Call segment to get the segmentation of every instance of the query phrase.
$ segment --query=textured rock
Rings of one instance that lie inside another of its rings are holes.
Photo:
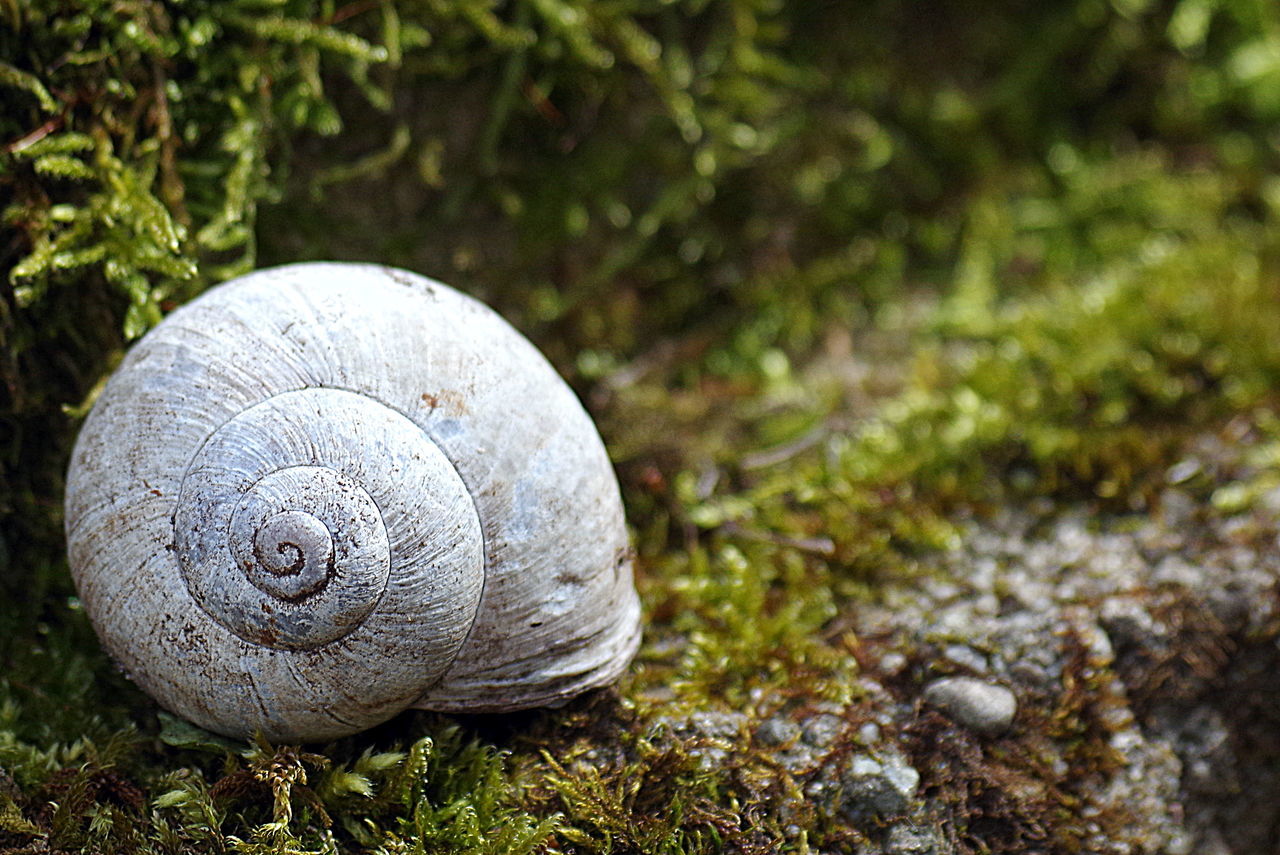
[[[908,823],[899,823],[890,828],[884,838],[884,855],[943,855],[946,846],[939,838],[936,832],[931,829],[917,827]]]
[[[668,717],[659,718],[658,722],[670,730],[671,735],[689,744],[689,754],[697,758],[700,769],[709,770],[721,765],[744,743],[748,728],[748,717],[740,712],[724,710],[696,711],[684,718]]]
[[[800,726],[782,714],[772,716],[761,723],[756,731],[756,738],[763,744],[767,746],[778,746],[790,743],[799,738],[801,731]]]
[[[846,728],[846,724],[843,719],[836,715],[829,713],[820,713],[805,721],[802,729],[801,738],[806,744],[819,748],[825,748],[831,746],[837,738]]]
[[[956,723],[975,732],[1006,719],[1013,691],[1018,725],[1004,733],[1007,740],[1031,739],[1042,765],[1032,776],[1058,777],[1080,803],[1073,816],[1049,819],[1079,830],[1081,850],[1106,855],[1183,855],[1194,852],[1253,855],[1274,852],[1273,829],[1280,821],[1280,733],[1270,726],[1280,688],[1280,649],[1274,640],[1280,605],[1276,582],[1280,579],[1280,501],[1259,500],[1246,511],[1225,514],[1171,483],[1150,515],[1115,519],[1043,506],[1007,510],[964,524],[954,546],[933,568],[928,581],[888,590],[881,604],[863,609],[858,630],[865,635],[901,634],[901,644],[875,653],[885,672]],[[1252,451],[1246,443],[1222,443],[1210,437],[1194,466],[1188,462],[1172,475],[1184,479],[1195,467],[1214,471],[1219,482],[1248,477]],[[901,732],[913,719],[892,704],[877,700]],[[936,669],[964,672],[968,677],[911,684]],[[1086,733],[1096,744],[1093,760],[1074,753]],[[916,828],[930,825],[918,808],[906,818]],[[930,788],[955,786],[944,779],[927,781]],[[888,726],[882,737],[893,745],[895,728]]]
[[[920,779],[918,771],[912,767],[902,755],[894,751],[883,751],[877,755],[857,754],[850,758],[841,775],[835,811],[855,825],[900,816],[907,812],[916,794]]]

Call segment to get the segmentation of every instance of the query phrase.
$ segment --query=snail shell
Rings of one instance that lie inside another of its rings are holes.
[[[371,264],[311,263],[261,271],[213,289],[171,315],[133,347],[97,401],[77,439],[68,475],[66,522],[70,565],[83,604],[106,649],[135,681],[164,707],[210,730],[241,737],[259,730],[275,740],[329,739],[376,725],[410,706],[445,711],[495,712],[557,703],[618,678],[639,645],[639,613],[618,486],[602,442],[578,399],[533,346],[488,307],[430,279]]]

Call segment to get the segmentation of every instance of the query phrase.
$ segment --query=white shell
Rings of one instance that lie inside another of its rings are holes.
[[[215,288],[171,315],[133,347],[93,408],[77,440],[68,475],[66,519],[70,563],[81,599],[105,647],[139,685],[168,709],[210,730],[240,737],[260,730],[274,740],[335,738],[380,723],[409,706],[448,711],[502,711],[555,703],[618,678],[639,645],[639,616],[619,490],[601,439],[573,393],[531,344],[486,306],[428,278],[374,265],[315,263],[264,270]]]

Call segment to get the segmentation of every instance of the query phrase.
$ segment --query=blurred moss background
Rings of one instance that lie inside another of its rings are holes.
[[[277,851],[423,846],[426,851],[795,851],[858,833],[828,818],[776,810],[778,779],[726,777],[652,741],[659,716],[721,703],[744,710],[779,696],[853,701],[856,669],[840,617],[884,587],[927,571],[927,555],[957,537],[951,519],[1030,498],[1140,515],[1188,438],[1246,414],[1271,431],[1280,363],[1277,211],[1280,207],[1280,9],[1265,0],[1159,0],[782,2],[777,0],[0,0],[0,779],[0,847]],[[67,581],[61,532],[62,472],[79,418],[127,344],[204,287],[262,265],[317,258],[372,260],[424,272],[489,301],[545,350],[593,410],[618,468],[640,555],[638,575],[651,625],[640,663],[612,700],[520,722],[463,726],[423,715],[310,756],[247,745],[242,755],[167,723],[104,662]],[[249,771],[286,768],[293,777],[259,800],[224,798]],[[1207,484],[1205,502],[1239,507],[1261,487]],[[585,772],[568,758],[614,747],[617,763]],[[639,805],[622,780],[660,781],[657,805]],[[1061,827],[1081,820],[1058,804]]]

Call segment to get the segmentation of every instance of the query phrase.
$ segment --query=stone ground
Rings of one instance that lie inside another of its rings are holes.
[[[1184,482],[1238,466],[1242,447],[1212,436],[1200,443],[1197,452],[1169,471],[1169,484],[1152,516],[1099,520],[1082,513],[1038,513],[1035,508],[1007,509],[992,521],[972,522],[961,547],[945,557],[947,578],[914,590],[896,590],[883,608],[860,617],[864,632],[907,635],[936,658],[915,664],[922,674],[964,674],[1012,691],[1020,706],[1010,739],[1072,678],[1073,657],[1084,657],[1081,673],[1104,719],[1117,762],[1110,773],[1080,783],[1077,795],[1101,816],[1121,811],[1134,819],[1120,836],[1104,834],[1082,841],[1086,852],[1251,855],[1272,852],[1280,817],[1280,741],[1275,730],[1280,689],[1280,651],[1273,640],[1280,558],[1276,548],[1280,513],[1280,492],[1263,498],[1252,512],[1235,515],[1208,514]],[[884,850],[897,853],[947,852],[948,845],[930,830],[928,788],[923,806],[886,830]],[[880,660],[880,670],[891,675],[911,666],[905,656],[890,649]],[[886,708],[900,728],[919,708],[900,704]]]
[[[1273,852],[1280,823],[1280,649],[1275,642],[1280,571],[1280,490],[1265,492],[1245,511],[1229,512],[1206,500],[1214,483],[1250,475],[1247,460],[1255,440],[1247,426],[1237,424],[1197,442],[1188,456],[1169,470],[1153,513],[1103,517],[1048,507],[1009,508],[967,524],[960,544],[942,557],[938,573],[917,586],[896,588],[849,620],[865,654],[859,697],[851,706],[811,704],[754,721],[740,713],[696,713],[682,729],[730,746],[745,732],[797,781],[796,805],[806,801],[830,817],[870,832],[847,849],[861,854],[932,855],[1017,846],[1026,852],[1069,851],[1131,855],[1262,855]],[[1098,820],[1065,845],[1036,806],[1058,800]],[[706,761],[721,762],[726,752],[710,749]]]

